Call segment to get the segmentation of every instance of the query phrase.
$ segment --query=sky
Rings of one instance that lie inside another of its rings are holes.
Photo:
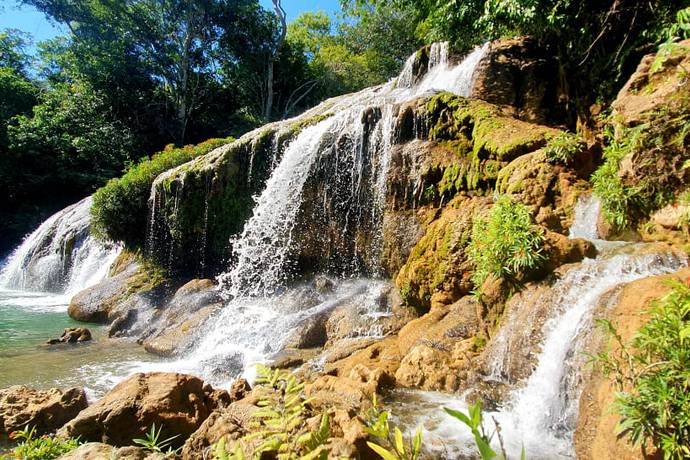
[[[31,34],[36,42],[52,38],[64,32],[64,28],[48,20],[43,14],[32,7],[24,5],[20,6],[16,0],[0,0],[0,30],[7,28],[15,28]],[[332,15],[340,10],[339,0],[283,0],[283,6],[286,11],[288,22],[293,20],[301,13],[305,11],[323,11]],[[271,0],[259,0],[265,8],[272,10],[273,6]]]

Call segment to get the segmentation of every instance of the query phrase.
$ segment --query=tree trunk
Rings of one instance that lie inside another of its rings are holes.
[[[281,4],[281,0],[273,0],[274,10],[280,21],[280,35],[273,51],[270,55],[267,64],[266,87],[267,92],[264,110],[264,118],[268,121],[271,117],[273,106],[274,92],[273,88],[274,70],[274,64],[284,43],[287,31],[286,14]]]

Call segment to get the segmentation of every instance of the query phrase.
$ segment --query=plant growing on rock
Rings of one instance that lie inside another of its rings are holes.
[[[131,165],[122,177],[111,180],[94,194],[91,212],[92,216],[92,230],[96,236],[114,241],[120,241],[131,248],[137,248],[142,246],[146,235],[146,221],[148,213],[148,200],[153,182],[157,176],[166,171],[189,161],[233,140],[231,137],[226,139],[211,139],[194,146],[190,145],[179,148],[169,146],[160,152]]]
[[[27,426],[26,430],[21,430],[10,433],[10,438],[20,443],[12,450],[12,457],[21,460],[51,460],[59,457],[66,453],[76,449],[80,443],[78,439],[71,438],[65,439],[44,435],[36,438],[34,426],[30,428]]]
[[[179,434],[165,439],[161,439],[162,430],[162,426],[157,429],[155,423],[154,423],[143,439],[133,439],[134,443],[141,446],[146,450],[150,452],[164,454],[167,456],[175,456],[180,449],[172,449],[172,441],[180,436]]]
[[[675,53],[679,51],[684,51],[686,47],[679,44],[678,41],[683,39],[690,38],[690,6],[680,10],[676,14],[676,21],[667,27],[663,32],[665,39],[660,45],[656,58],[652,64],[651,70],[653,73],[659,71],[667,60]],[[687,79],[688,69],[683,69],[686,74]]]
[[[662,451],[664,459],[681,459],[690,457],[690,365],[690,286],[678,281],[670,281],[672,291],[652,305],[649,321],[638,332],[630,344],[626,344],[610,321],[600,319],[599,323],[615,346],[590,358],[606,375],[613,378],[619,391],[616,396],[615,407],[622,418],[617,428],[617,434],[626,436],[633,445],[644,447],[650,444]]]
[[[259,376],[256,382],[260,397],[258,404],[260,408],[252,414],[253,419],[252,432],[237,441],[231,446],[227,446],[223,438],[214,448],[216,460],[233,460],[273,458],[281,460],[325,460],[329,454],[326,445],[330,437],[330,421],[327,414],[322,414],[317,429],[311,429],[308,420],[312,415],[309,406],[309,400],[303,396],[304,384],[288,371],[274,370],[259,365],[258,370]]]
[[[390,413],[387,411],[381,411],[378,405],[375,394],[367,419],[367,425],[365,429],[368,434],[375,438],[376,442],[367,442],[367,445],[384,460],[417,460],[421,454],[422,444],[422,426],[418,427],[412,439],[405,440],[402,432],[398,427],[394,427],[392,433],[389,421]]]
[[[513,202],[509,196],[500,196],[491,209],[487,218],[476,217],[472,229],[472,237],[468,247],[468,256],[476,267],[471,279],[477,288],[477,294],[481,295],[481,287],[484,282],[491,275],[513,282],[519,274],[539,268],[545,260],[542,250],[545,238],[542,230],[534,224],[530,212],[524,204]]]
[[[544,149],[547,159],[552,163],[569,164],[575,156],[583,151],[586,147],[584,140],[579,136],[572,133],[564,132],[558,134],[549,140]]]

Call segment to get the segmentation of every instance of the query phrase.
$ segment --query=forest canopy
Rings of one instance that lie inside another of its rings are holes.
[[[593,102],[610,100],[639,59],[666,38],[675,13],[689,2],[674,0],[433,0],[341,0],[342,13],[332,16],[321,11],[305,12],[289,23],[279,0],[266,9],[257,0],[87,0],[20,0],[37,9],[67,32],[62,36],[38,43],[20,30],[0,30],[0,192],[6,198],[0,206],[0,250],[5,250],[49,213],[88,194],[170,143],[179,147],[213,138],[236,137],[262,123],[295,115],[327,98],[384,82],[397,74],[407,57],[419,47],[445,39],[460,53],[488,40],[528,34],[559,57],[561,89],[574,114],[582,115]]]

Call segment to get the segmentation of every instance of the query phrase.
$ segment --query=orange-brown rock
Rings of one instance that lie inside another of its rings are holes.
[[[144,374],[138,372],[116,386],[102,398],[81,412],[78,416],[63,427],[59,433],[67,436],[76,437],[86,441],[98,441],[117,446],[131,445],[133,438],[142,438],[154,423],[161,430],[164,438],[178,434],[174,442],[177,446],[181,446],[184,442],[216,408],[230,403],[227,392],[214,390],[197,377],[182,374],[155,372]]]
[[[14,386],[0,390],[0,435],[9,433],[13,431],[24,429],[28,426],[35,428],[37,434],[43,434],[55,431],[67,422],[77,416],[78,413],[87,407],[87,399],[84,390],[80,388],[74,388],[64,391],[55,388],[47,390],[37,390],[24,386]]]

